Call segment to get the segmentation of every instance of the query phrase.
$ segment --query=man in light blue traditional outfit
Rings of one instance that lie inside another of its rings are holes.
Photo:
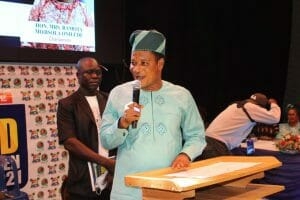
[[[135,81],[128,82],[115,87],[110,93],[103,117],[101,128],[101,142],[104,148],[111,149],[118,148],[115,172],[111,197],[112,200],[142,200],[142,194],[141,189],[126,186],[124,180],[125,176],[134,173],[166,167],[170,166],[177,169],[184,169],[188,167],[193,159],[200,155],[206,145],[204,125],[196,104],[190,92],[184,88],[166,81],[162,80],[162,72],[165,62],[165,48],[166,40],[163,34],[155,30],[136,30],[131,35],[129,41],[132,46],[130,70]],[[133,90],[133,86],[136,81],[140,82],[141,88],[139,97],[139,103],[132,102]],[[138,121],[136,129],[132,125],[133,121]]]

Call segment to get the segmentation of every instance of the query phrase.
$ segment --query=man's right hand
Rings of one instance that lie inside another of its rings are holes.
[[[115,165],[115,161],[116,163],[115,159],[112,159],[108,158],[104,166],[107,170],[108,170],[109,174],[113,175],[114,173]]]

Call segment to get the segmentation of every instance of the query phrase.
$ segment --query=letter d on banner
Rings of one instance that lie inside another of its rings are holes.
[[[25,104],[15,104],[3,105],[2,106],[0,102],[0,154],[5,155],[12,156],[13,158],[17,158],[17,163],[19,163],[18,169],[21,176],[19,178],[20,188],[24,187],[28,180],[28,152],[27,148],[26,121]],[[6,177],[9,177],[11,172],[9,169],[6,173]]]
[[[14,119],[10,118],[0,118],[0,154],[10,154],[15,153],[18,149],[18,132],[17,123]]]

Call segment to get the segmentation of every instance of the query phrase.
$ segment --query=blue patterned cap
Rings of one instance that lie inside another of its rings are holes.
[[[132,52],[135,51],[139,50],[152,51],[161,54],[165,56],[165,51],[166,39],[163,34],[155,30],[136,30],[130,35],[129,42],[131,44],[132,48]]]

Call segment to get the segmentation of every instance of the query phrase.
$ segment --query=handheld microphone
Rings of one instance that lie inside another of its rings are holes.
[[[139,80],[135,80],[132,86],[133,86],[132,101],[138,103],[139,103],[139,98],[140,94],[141,84]],[[135,128],[137,128],[137,120],[132,122],[132,126],[133,130]]]

